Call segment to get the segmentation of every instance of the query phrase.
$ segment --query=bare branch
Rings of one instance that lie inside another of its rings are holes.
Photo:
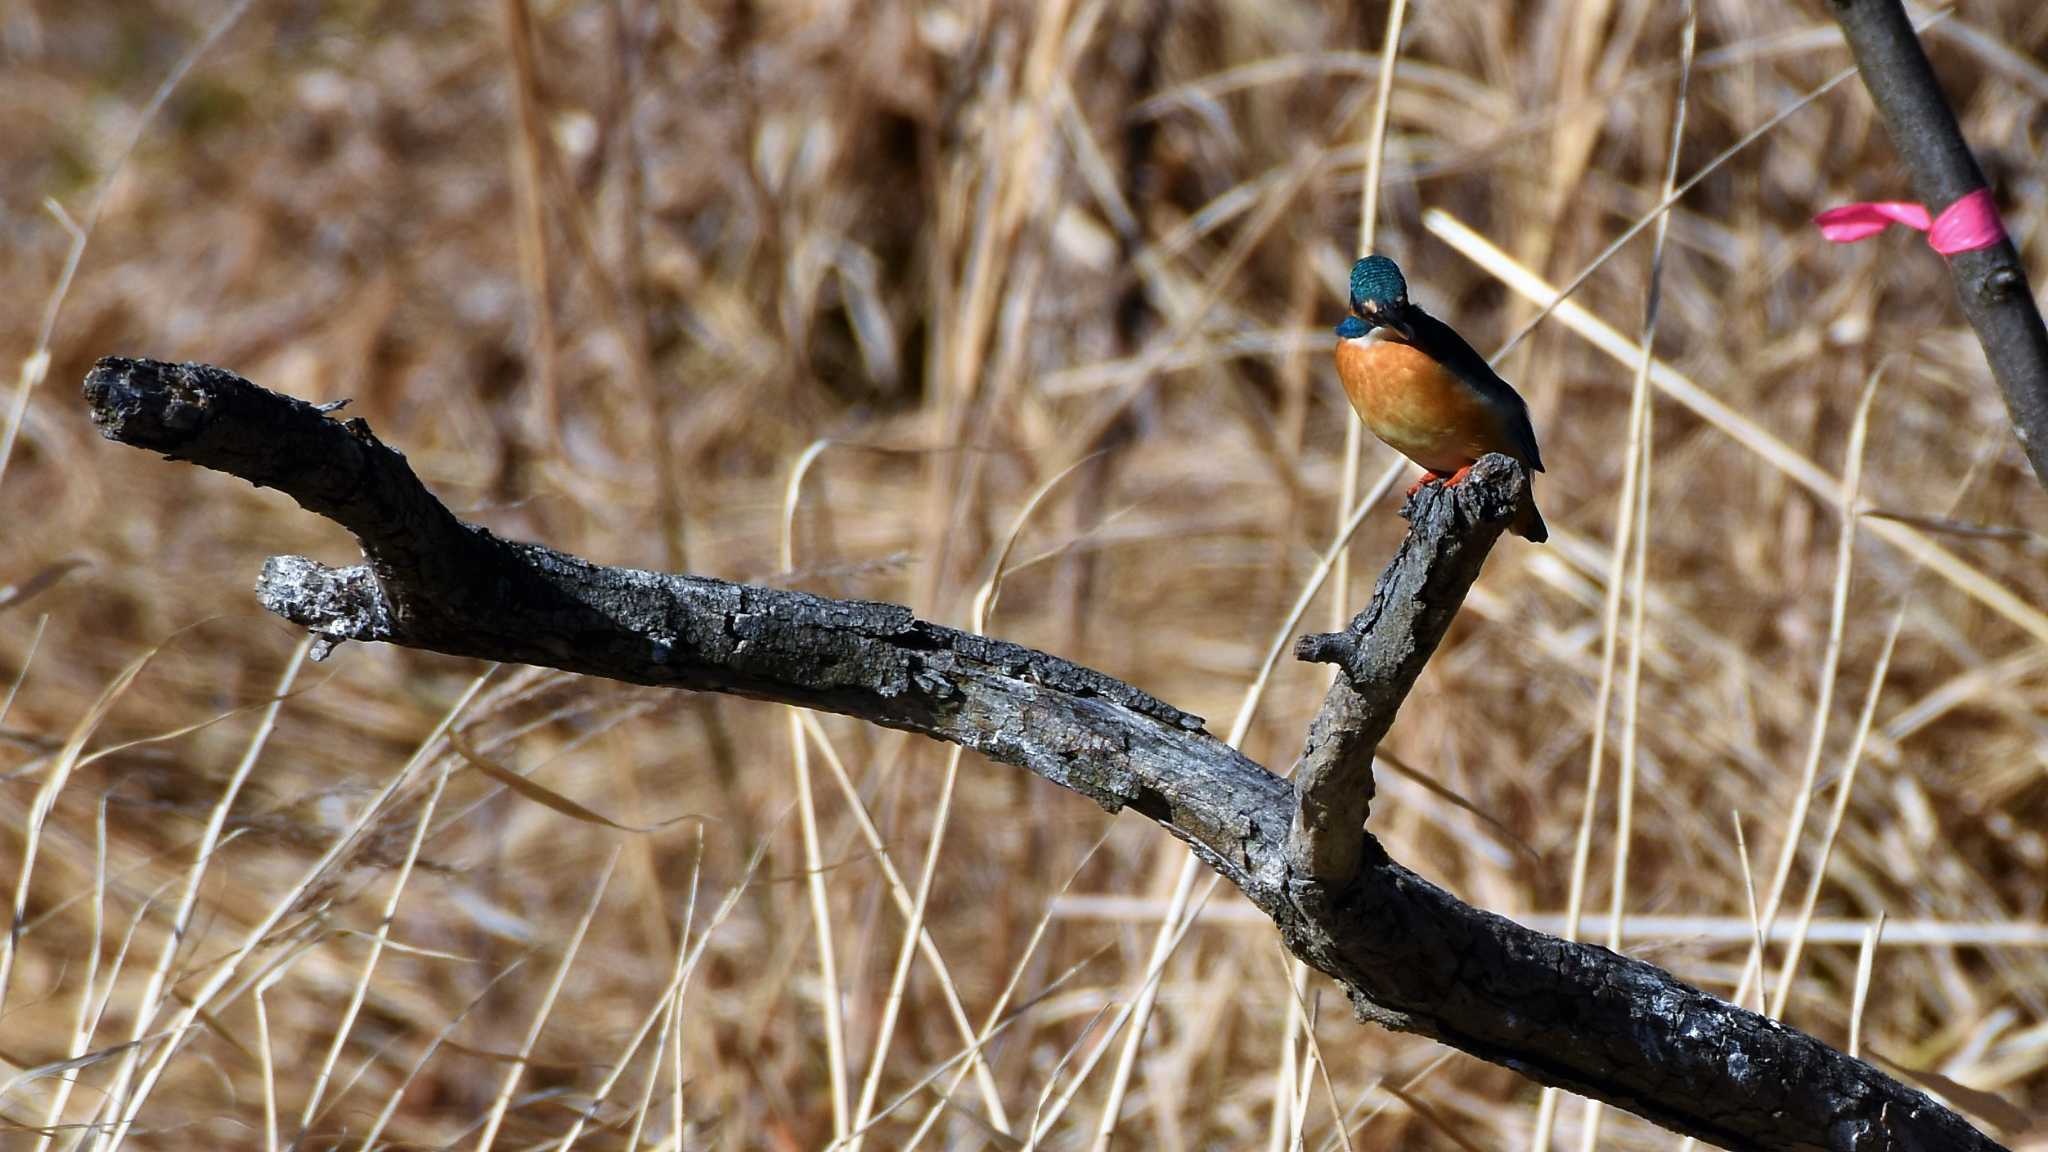
[[[1272,919],[1293,953],[1341,982],[1361,1015],[1424,1036],[1731,1149],[1988,1150],[1999,1146],[1926,1096],[1804,1034],[1735,1007],[1638,960],[1541,934],[1465,904],[1389,859],[1374,839],[1358,834],[1359,867],[1346,883],[1326,883],[1289,865],[1296,790],[1203,730],[1201,721],[1132,686],[1041,652],[940,627],[895,606],[597,565],[547,548],[511,542],[456,519],[361,421],[333,422],[317,407],[269,392],[216,367],[104,358],[84,384],[95,422],[109,438],[272,486],[356,533],[369,564],[339,569],[292,556],[272,559],[257,586],[265,605],[328,641],[376,640],[467,656],[537,664],[637,683],[742,695],[847,714],[969,747],[1085,795],[1112,812],[1129,808],[1169,829]],[[1519,469],[1483,468],[1455,493],[1436,491],[1416,500],[1414,535],[1442,534],[1410,545],[1415,579],[1389,574],[1375,625],[1315,644],[1315,655],[1340,655],[1353,681],[1407,687],[1471,579],[1426,572],[1431,563],[1476,571],[1500,515],[1521,498]],[[1399,697],[1372,687],[1359,695],[1375,717]],[[1369,652],[1398,632],[1420,655]]]
[[[1527,475],[1517,462],[1498,454],[1484,457],[1457,489],[1433,483],[1418,489],[1402,511],[1412,525],[1394,559],[1383,572],[1368,603],[1343,632],[1302,637],[1295,652],[1301,660],[1337,664],[1341,671],[1310,727],[1296,785],[1300,803],[1290,835],[1290,861],[1295,871],[1332,885],[1346,884],[1357,872],[1365,839],[1364,826],[1373,794],[1371,767],[1374,750],[1391,726],[1400,705],[1443,638],[1490,551],[1528,493]]]
[[[1833,0],[1833,10],[1853,51],[1861,77],[1914,184],[1916,195],[1933,215],[1987,185],[1900,0]],[[2000,386],[2017,435],[2039,481],[2048,486],[2048,335],[2019,256],[2008,237],[1989,247],[1955,254],[1948,259],[1961,307],[1973,327]]]

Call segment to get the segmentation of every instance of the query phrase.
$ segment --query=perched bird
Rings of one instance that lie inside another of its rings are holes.
[[[1350,276],[1350,315],[1337,328],[1336,364],[1346,395],[1367,429],[1427,471],[1411,490],[1434,479],[1457,485],[1481,456],[1496,452],[1512,457],[1535,473],[1544,470],[1525,402],[1456,331],[1408,300],[1404,276],[1392,260],[1376,254],[1357,261]],[[1509,529],[1534,543],[1547,540],[1547,529],[1531,498]]]

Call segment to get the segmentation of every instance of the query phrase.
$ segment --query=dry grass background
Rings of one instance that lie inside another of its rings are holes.
[[[535,0],[463,5],[257,0],[145,121],[151,94],[229,8],[223,0],[15,0],[0,17],[1,349],[26,360],[72,239],[45,197],[81,223],[131,133],[0,479],[0,877],[23,877],[0,1036],[0,1146],[337,1147],[560,1146],[700,1148],[822,1148],[857,1107],[886,1011],[905,921],[833,769],[841,764],[907,889],[917,890],[947,750],[827,716],[797,761],[784,710],[499,668],[380,648],[297,667],[293,630],[261,614],[247,588],[266,554],[352,555],[345,536],[271,493],[100,442],[74,389],[99,354],[202,359],[366,418],[467,516],[595,558],[900,601],[961,624],[1021,508],[1077,459],[1024,523],[987,630],[1101,667],[1226,726],[1336,523],[1348,420],[1326,353],[1355,239],[1386,5],[1154,0],[894,4]],[[1806,221],[1832,202],[1910,194],[1862,90],[1852,80],[1794,114],[1703,179],[1669,219],[1659,357],[1736,417],[1655,394],[1636,726],[1627,733],[1628,607],[1587,877],[1588,936],[1606,932],[1622,757],[1635,768],[1625,903],[1628,949],[1732,996],[1752,939],[1736,813],[1762,903],[1789,833],[1799,836],[1768,968],[1772,990],[1843,779],[1853,779],[1785,1016],[1844,1043],[1865,929],[1892,918],[1868,976],[1863,1046],[1940,1077],[1986,1123],[2048,1112],[2048,634],[2047,511],[1933,255],[1903,235],[1831,249]],[[1122,1147],[1334,1147],[1333,1088],[1359,1147],[1522,1148],[1533,1142],[1539,1094],[1526,1080],[1421,1040],[1360,1027],[1318,978],[1304,984],[1316,1045],[1305,1050],[1273,935],[1221,890],[1170,959],[1124,1096],[1111,1024],[1139,989],[1183,852],[1153,828],[967,757],[925,918],[976,1028],[1014,977],[1016,1019],[986,1049],[1011,1138],[994,1135],[971,1077],[922,1142],[959,1147],[1090,1146],[1114,1097]],[[1566,908],[1586,778],[1635,371],[1551,316],[1503,362],[1536,412],[1552,545],[1504,544],[1391,736],[1389,750],[1495,823],[1385,771],[1372,825],[1398,856],[1485,908],[1552,920]],[[1377,245],[1405,263],[1418,296],[1490,351],[1536,311],[1443,237],[1446,212],[1555,285],[1655,207],[1667,157],[1683,15],[1677,2],[1441,0],[1409,10],[1391,107]],[[2029,0],[1964,0],[1928,41],[2024,250],[2048,215],[2048,10]],[[1823,5],[1702,0],[1681,179],[1848,64]],[[914,1086],[963,1047],[933,967],[917,962],[882,1060],[870,1147],[905,1146],[939,1098]],[[1843,568],[1839,495],[1860,393],[1880,364],[1860,488],[1876,509],[1997,529],[1928,534],[1958,562],[1934,572],[1865,517]],[[1283,662],[1245,738],[1253,757],[1287,766],[1326,674]],[[1649,232],[1594,271],[1573,299],[1627,336],[1642,326]],[[627,824],[708,817],[622,834],[521,797],[433,735],[450,718],[465,747]],[[1400,526],[1387,504],[1360,531],[1345,604],[1360,605]],[[1610,1113],[1603,1146],[1673,1148],[1669,1135]],[[801,455],[825,439],[799,488],[783,570],[784,498]],[[1856,729],[1895,618],[1898,634],[1864,742]],[[1803,832],[1788,828],[1809,762],[1819,777]],[[1582,1144],[1585,1110],[1563,1104],[1556,1144]],[[839,1012],[818,972],[821,895]],[[702,957],[669,997],[683,937]],[[796,771],[812,784],[812,869]]]

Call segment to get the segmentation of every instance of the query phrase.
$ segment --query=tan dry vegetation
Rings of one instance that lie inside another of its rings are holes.
[[[808,872],[784,711],[500,668],[453,719],[468,749],[626,824],[707,817],[621,834],[517,794],[432,735],[485,669],[414,652],[356,648],[300,670],[269,728],[264,710],[298,644],[246,591],[266,554],[352,555],[338,531],[272,494],[100,442],[74,389],[96,355],[205,359],[311,400],[345,399],[467,516],[595,558],[900,601],[962,625],[1019,509],[1075,460],[1022,527],[988,630],[1101,667],[1226,727],[1335,524],[1347,420],[1326,352],[1355,241],[1385,6],[1154,0],[899,4],[529,0],[463,5],[257,0],[143,124],[150,95],[229,7],[221,0],[17,0],[0,17],[0,211],[9,363],[28,358],[71,240],[44,198],[81,222],[133,131],[141,142],[111,185],[0,482],[0,721],[0,878],[30,874],[0,1022],[0,1145],[105,1148],[128,1110],[127,1147],[263,1147],[269,1086],[278,1140],[306,1147],[358,1147],[392,1099],[386,1147],[548,1147],[587,1114],[578,1146],[692,1148],[819,1148],[835,1134],[834,1062],[857,1112],[905,924],[826,753],[843,765],[914,897],[947,750],[826,716],[807,755],[820,869]],[[1749,426],[1656,394],[1628,913],[1706,919],[1628,938],[1628,948],[1731,995],[1749,947],[1737,813],[1758,887],[1768,889],[1808,759],[1839,582],[1841,650],[1812,804],[1779,922],[1796,921],[1887,632],[1904,615],[1785,1014],[1838,1044],[1848,1035],[1861,931],[1882,912],[1894,924],[1871,969],[1862,1044],[2033,1114],[2048,1112],[2046,504],[1931,253],[1903,235],[1832,249],[1806,219],[1835,201],[1909,195],[1864,93],[1852,80],[1792,115],[1703,180],[1671,215],[1658,354]],[[1396,854],[1480,905],[1521,917],[1564,910],[1586,773],[1634,370],[1550,317],[1502,365],[1535,408],[1552,545],[1504,544],[1392,735],[1389,751],[1499,824],[1385,771],[1372,825]],[[1444,1],[1411,9],[1394,88],[1378,233],[1427,303],[1490,351],[1535,311],[1423,222],[1441,209],[1556,285],[1657,204],[1676,89],[1680,4]],[[1071,1099],[1041,1146],[1087,1147],[1112,1096],[1121,1041],[1104,1033],[1138,988],[1183,851],[1153,828],[968,756],[925,916],[967,1017],[978,1028],[1016,971],[1015,1020],[987,1049],[1009,1130]],[[1317,979],[1306,983],[1326,1079],[1302,1071],[1281,951],[1223,890],[1169,961],[1118,1123],[1120,1147],[1268,1147],[1305,1090],[1305,1147],[1333,1147],[1332,1086],[1367,1147],[1514,1148],[1531,1142],[1539,1093],[1515,1074],[1357,1023]],[[1969,0],[1928,38],[2024,250],[2048,215],[2048,16],[2033,0]],[[1680,178],[1847,65],[1823,6],[1703,0]],[[1845,574],[1836,493],[1801,486],[1756,430],[1840,476],[1863,383],[1880,366],[1861,487],[1876,509],[1998,528],[1995,536],[1928,533],[1961,562],[1932,572],[1864,518]],[[938,1097],[912,1087],[963,1047],[934,968],[918,960],[881,1069],[870,1148],[904,1146]],[[1246,738],[1255,758],[1286,768],[1327,675],[1283,661]],[[1592,843],[1587,935],[1605,931],[1629,645],[1623,607],[1613,728]],[[1625,335],[1641,329],[1649,233],[1590,275],[1574,299]],[[923,1146],[982,1146],[987,1102],[969,1077]],[[1388,504],[1360,532],[1346,604],[1359,605],[1400,529]],[[840,1023],[823,1011],[812,876],[828,910]],[[824,437],[792,517],[793,575],[780,573],[785,490],[801,454]],[[702,951],[673,1020],[663,1010],[684,928]],[[1606,1147],[1673,1147],[1673,1138],[1609,1114]],[[1585,1114],[1565,1103],[1557,1142],[1577,1146]]]

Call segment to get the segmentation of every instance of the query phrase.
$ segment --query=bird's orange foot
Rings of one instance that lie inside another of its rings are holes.
[[[1411,497],[1424,486],[1430,483],[1443,481],[1445,477],[1441,474],[1434,471],[1425,471],[1423,475],[1410,485],[1403,498]]]
[[[1449,476],[1445,483],[1445,487],[1456,487],[1466,479],[1474,466],[1469,464],[1459,468]]]

